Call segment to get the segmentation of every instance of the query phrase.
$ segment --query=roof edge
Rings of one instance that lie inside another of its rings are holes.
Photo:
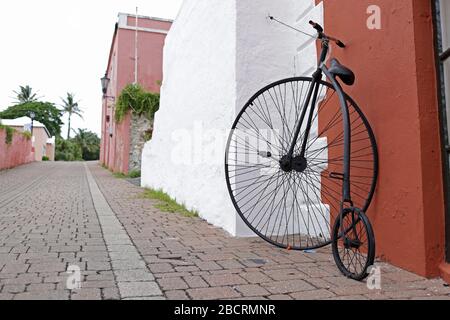
[[[141,19],[148,19],[163,22],[168,22],[173,23],[174,21],[174,20],[163,18],[149,16],[141,15],[138,14],[137,17]],[[119,12],[118,15],[119,18],[121,16],[136,17],[136,14],[125,13],[123,12]]]

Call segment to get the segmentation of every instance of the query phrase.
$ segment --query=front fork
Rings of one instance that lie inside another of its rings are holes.
[[[311,106],[303,139],[300,157],[304,157],[306,152],[307,144],[311,128],[319,91],[320,83],[323,73],[329,79],[338,94],[343,119],[344,141],[344,160],[343,173],[339,175],[339,179],[343,181],[342,188],[343,199],[342,199],[339,218],[341,227],[343,232],[343,216],[344,210],[348,210],[349,208],[353,208],[353,203],[351,198],[350,185],[350,164],[351,142],[351,136],[350,117],[345,95],[343,89],[333,76],[328,70],[324,63],[322,63],[313,75],[312,83],[307,96],[304,107],[295,131],[292,143],[289,150],[288,156],[289,160],[293,158],[295,150],[302,126],[306,116],[309,104]],[[352,213],[352,219],[354,219],[354,213]]]
[[[319,67],[316,72],[313,74],[313,78],[307,96],[303,110],[296,128],[290,148],[288,153],[288,157],[292,159],[299,136],[307,111],[308,107],[311,102],[311,106],[308,118],[307,126],[304,135],[300,156],[304,157],[305,155],[307,144],[308,139],[312,125],[312,121],[319,91],[320,84],[319,82],[322,76],[322,71]],[[311,101],[312,97],[312,103]]]
[[[341,111],[343,119],[344,141],[344,160],[343,173],[340,175],[343,182],[343,197],[342,201],[345,203],[352,203],[350,188],[350,164],[351,142],[351,136],[350,117],[345,95],[342,88],[326,67],[325,64],[322,64],[313,75],[312,83],[310,88],[299,120],[296,127],[291,145],[287,157],[292,160],[300,133],[309,105],[311,105],[302,144],[300,156],[304,157],[306,152],[307,144],[310,132],[312,126],[312,122],[317,101],[322,74],[325,74],[328,79],[330,80],[338,94],[341,107]]]

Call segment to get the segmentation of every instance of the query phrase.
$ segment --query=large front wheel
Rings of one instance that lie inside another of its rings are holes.
[[[340,204],[342,200],[342,176],[344,164],[344,124],[338,95],[332,85],[324,81],[318,81],[318,98],[313,116],[304,154],[301,152],[307,125],[305,120],[301,127],[300,133],[291,163],[286,160],[297,125],[306,108],[306,115],[310,114],[311,105],[305,106],[305,101],[312,84],[312,78],[299,77],[279,81],[264,88],[252,97],[238,115],[234,123],[227,143],[225,164],[226,180],[230,195],[235,208],[247,226],[263,239],[279,247],[301,250],[323,247],[331,242],[331,226],[340,212]],[[360,109],[352,99],[348,97],[346,99],[350,117],[351,135],[350,173],[351,195],[354,205],[366,211],[370,204],[376,183],[378,158],[375,139],[369,124]]]

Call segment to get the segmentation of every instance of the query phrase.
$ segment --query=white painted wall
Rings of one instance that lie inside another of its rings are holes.
[[[216,154],[215,164],[210,165],[203,163],[203,151],[200,145],[194,148],[193,134],[203,129],[226,129],[232,121],[235,114],[236,86],[236,18],[235,1],[205,0],[185,0],[182,8],[167,37],[164,52],[164,77],[161,94],[161,107],[155,118],[154,138],[145,147],[143,152],[142,185],[163,190],[190,208],[198,210],[201,216],[213,224],[224,228],[232,234],[235,229],[235,217],[233,207],[228,197],[223,171],[223,152]]]
[[[278,79],[312,72],[317,58],[315,42],[277,24],[269,22],[267,18],[269,13],[310,33],[314,33],[307,21],[311,19],[323,24],[322,5],[315,7],[314,0],[221,0],[186,0],[167,38],[164,53],[164,77],[161,94],[161,107],[155,118],[154,138],[145,146],[143,154],[142,186],[163,190],[190,208],[198,211],[203,218],[215,225],[223,228],[233,235],[244,236],[251,234],[234,210],[226,187],[223,162],[226,139],[236,114],[253,94],[262,87]]]

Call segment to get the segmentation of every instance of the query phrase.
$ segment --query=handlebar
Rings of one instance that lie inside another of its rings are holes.
[[[334,41],[339,47],[344,48],[346,47],[344,43],[341,41],[333,37],[329,36],[324,33],[324,31],[323,27],[319,24],[311,20],[310,19],[309,24],[313,26],[313,28],[317,30],[319,39],[324,39]]]
[[[325,34],[324,31],[323,27],[317,23],[311,20],[309,22],[313,27],[313,28],[317,30],[318,34],[318,39],[320,39],[323,41],[328,41],[330,40],[335,42],[339,47],[344,48],[346,47],[344,43],[341,41],[335,38]],[[291,29],[306,35],[310,37],[314,38],[314,36],[307,33],[281,21],[277,19],[269,14],[267,18],[271,20],[275,21],[280,24]]]
[[[311,20],[310,19],[309,24],[313,26],[313,28],[317,30],[319,33],[323,33],[324,30],[322,26],[321,26],[317,23]]]

